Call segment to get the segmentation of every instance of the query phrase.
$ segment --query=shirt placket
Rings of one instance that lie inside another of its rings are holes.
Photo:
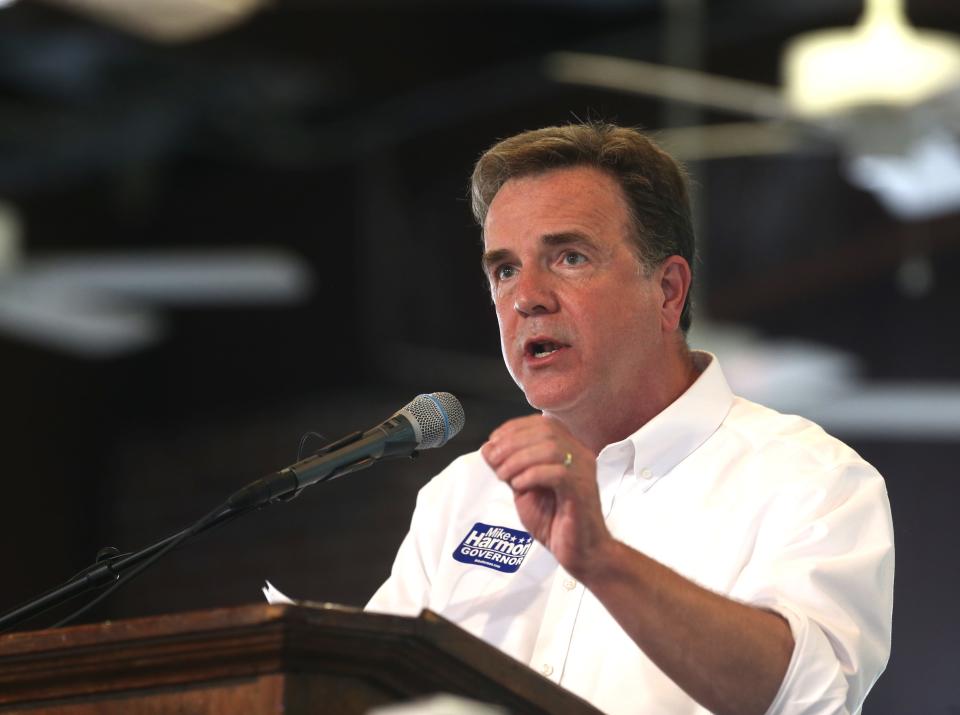
[[[544,615],[531,658],[530,667],[556,683],[560,683],[562,678],[585,589],[581,584],[559,565],[553,578]],[[598,484],[600,488],[601,510],[606,521],[610,513],[624,474],[625,468],[622,460],[617,460],[617,465],[598,463]]]

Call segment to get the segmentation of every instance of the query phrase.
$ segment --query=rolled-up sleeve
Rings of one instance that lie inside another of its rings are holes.
[[[778,495],[764,515],[751,561],[742,573],[732,596],[748,603],[777,612],[789,622],[795,643],[787,672],[767,715],[826,715],[858,712],[869,690],[886,666],[890,651],[893,600],[894,548],[890,509],[883,478],[867,463],[859,461],[835,467],[824,478],[791,484]]]

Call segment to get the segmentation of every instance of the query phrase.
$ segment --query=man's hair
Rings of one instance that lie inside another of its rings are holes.
[[[556,169],[584,166],[596,168],[609,174],[622,189],[632,224],[633,242],[640,264],[648,273],[671,255],[683,256],[693,270],[695,248],[686,175],[682,167],[641,131],[604,122],[588,122],[526,131],[498,142],[482,154],[475,167],[471,179],[472,210],[482,228],[491,203],[499,190],[509,179],[533,175]],[[686,334],[692,320],[689,293],[680,318],[680,329]]]

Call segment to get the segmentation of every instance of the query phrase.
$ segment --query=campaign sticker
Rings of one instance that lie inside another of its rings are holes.
[[[453,553],[454,559],[462,563],[480,565],[506,573],[512,573],[517,571],[531,547],[534,540],[529,533],[521,530],[498,526],[476,523]]]

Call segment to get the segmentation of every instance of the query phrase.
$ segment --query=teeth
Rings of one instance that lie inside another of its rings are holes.
[[[534,357],[541,358],[546,356],[554,352],[558,349],[557,345],[550,343],[545,344],[539,344],[534,346],[533,353]]]

